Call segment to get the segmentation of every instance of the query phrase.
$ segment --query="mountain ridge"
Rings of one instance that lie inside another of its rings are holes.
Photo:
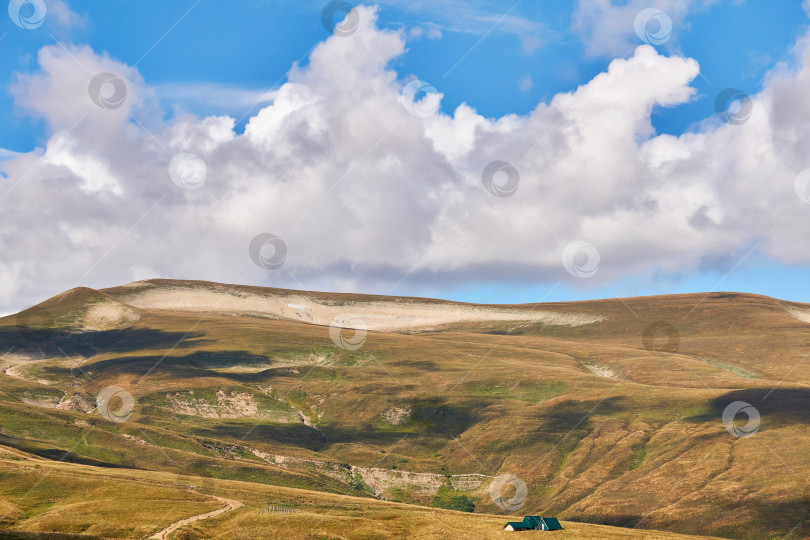
[[[725,293],[501,306],[243,287],[204,282],[160,280],[96,290],[77,287],[0,322],[0,444],[54,459],[201,477],[249,485],[284,486],[422,505],[474,504],[476,513],[506,513],[501,501],[518,497],[523,512],[557,515],[566,520],[738,538],[810,533],[800,519],[810,508],[806,487],[810,466],[802,456],[810,447],[810,362],[806,361],[810,327],[801,317],[807,305],[755,295]],[[730,424],[725,417],[740,402],[757,414],[754,427],[737,408]],[[0,488],[0,503],[24,509],[24,501]],[[239,509],[217,518],[233,524],[249,518]],[[494,484],[514,478],[500,498],[490,494]],[[236,497],[211,489],[210,495]]]

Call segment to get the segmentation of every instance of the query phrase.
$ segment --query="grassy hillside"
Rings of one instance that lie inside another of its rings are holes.
[[[0,448],[0,472],[4,480],[0,489],[3,499],[4,522],[13,528],[0,534],[13,538],[50,538],[43,531],[59,530],[68,538],[103,538],[112,537],[143,538],[157,533],[176,521],[223,507],[212,496],[238,499],[244,506],[211,519],[198,521],[174,533],[176,538],[400,538],[404,536],[440,539],[451,535],[486,538],[514,538],[501,530],[508,517],[485,514],[472,514],[303,490],[232,481],[211,480],[159,472],[110,469],[68,464],[36,458],[18,451]],[[603,539],[618,538],[678,539],[681,535],[567,522],[562,522],[565,530],[555,533],[555,538]]]
[[[301,489],[318,491],[317,497],[363,497],[357,508],[379,508],[379,514],[353,515],[349,508],[315,528],[306,512],[281,517],[238,510],[173,533],[179,538],[205,526],[222,536],[257,526],[254,519],[330,537],[350,537],[360,524],[396,535],[402,523],[419,515],[437,527],[462,525],[484,536],[508,514],[543,513],[574,522],[740,538],[808,536],[810,421],[810,306],[751,295],[725,293],[513,306],[477,306],[432,300],[342,295],[158,280],[100,291],[77,288],[0,322],[0,445],[59,462],[60,471],[90,470],[131,476],[131,469],[210,478],[211,485],[228,486],[220,495],[249,502],[249,494]],[[81,529],[47,505],[28,508],[7,491],[0,502],[9,509],[3,525],[17,529],[127,536],[114,531]],[[737,401],[749,404],[761,419],[754,434],[743,437],[747,416],[741,413],[729,431],[722,421],[727,406]],[[478,516],[383,503],[387,501],[468,509],[471,502]],[[33,490],[57,505],[65,504],[48,483]],[[491,493],[507,473],[518,479]],[[37,474],[14,480],[33,487]],[[110,387],[119,387],[107,403],[103,397]],[[30,523],[31,511],[44,518]]]

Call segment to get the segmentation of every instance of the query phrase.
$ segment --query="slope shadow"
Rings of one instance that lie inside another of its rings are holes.
[[[120,357],[98,361],[88,365],[88,368],[99,371],[112,371],[135,374],[140,374],[149,369],[159,361],[163,369],[172,371],[173,375],[198,377],[206,374],[213,377],[225,377],[237,375],[254,375],[252,374],[232,374],[213,371],[214,368],[224,368],[239,365],[249,365],[270,362],[269,358],[261,355],[257,355],[246,351],[219,351],[215,352],[200,351],[182,356],[158,355]]]
[[[592,418],[596,416],[603,416],[625,411],[628,408],[620,403],[625,399],[619,395],[599,400],[590,400],[584,401],[568,400],[557,403],[544,409],[540,425],[533,433],[538,434],[556,435],[573,431],[590,431],[592,424]]]
[[[77,356],[90,357],[103,353],[124,353],[147,349],[187,348],[193,346],[198,346],[209,341],[202,339],[204,332],[174,332],[148,328],[132,328],[91,331],[71,331],[63,329],[45,328],[30,328],[18,326],[0,327],[0,351],[8,351],[15,350],[51,356]]]
[[[219,367],[227,367],[239,364],[268,361],[266,357],[242,351],[222,351],[214,355],[207,353],[194,353],[183,356],[155,355],[141,356],[125,356],[93,362],[82,366],[81,372],[94,380],[103,376],[122,375],[144,376],[153,373],[172,378],[185,379],[205,377],[212,378],[225,378],[242,383],[258,383],[273,379],[274,374],[270,369],[255,373],[222,373],[209,369],[203,366],[215,366],[218,358],[220,362]],[[73,377],[78,374],[74,369],[52,364],[37,367],[38,371],[43,375],[56,380]]]
[[[562,454],[570,450],[593,430],[593,418],[626,411],[628,407],[622,403],[626,399],[620,395],[599,400],[588,400],[584,401],[566,400],[545,408],[539,414],[535,413],[529,418],[537,422],[529,427],[522,423],[515,425],[517,429],[505,434],[501,439],[493,443],[493,451],[508,452],[518,447],[525,448],[532,447],[543,453],[548,452],[549,448]]]
[[[303,424],[273,424],[269,423],[255,424],[232,422],[228,422],[205,428],[195,428],[191,430],[194,435],[213,439],[226,440],[234,440],[247,443],[266,443],[271,442],[300,447],[315,451],[319,451],[327,446],[327,440],[320,432]]]
[[[786,535],[798,538],[806,537],[808,529],[806,517],[810,511],[810,498],[801,497],[779,502],[760,500],[750,500],[743,504],[713,501],[710,510],[704,506],[702,510],[691,515],[689,520],[669,523],[664,527],[648,516],[628,514],[582,514],[570,517],[571,521],[576,521],[629,528],[665,528],[672,532],[694,535],[709,534],[732,538],[781,537]],[[745,515],[752,516],[732,525],[717,526],[715,518],[717,513],[724,515]]]
[[[406,407],[411,411],[408,419],[398,425],[386,424],[377,422],[373,424],[354,424],[344,423],[319,425],[319,429],[324,433],[330,443],[350,443],[373,444],[390,446],[406,438],[413,438],[426,444],[453,439],[467,430],[479,421],[480,412],[488,405],[486,401],[478,400],[448,404],[439,396],[399,401],[398,406]]]
[[[97,467],[114,468],[134,468],[127,465],[120,465],[99,460],[77,454],[64,448],[44,447],[32,444],[26,439],[17,439],[0,434],[0,445],[9,447],[53,461],[78,464],[89,465]]]
[[[412,399],[409,404],[411,412],[410,419],[403,425],[413,432],[434,435],[441,435],[447,438],[456,437],[471,427],[477,420],[477,412],[482,410],[490,403],[485,400],[471,400],[449,404],[445,402],[443,398],[434,397]]]
[[[581,514],[575,514],[567,517],[568,520],[576,522],[595,524],[616,527],[622,527],[631,529],[644,528],[644,517],[639,514],[607,514],[603,513],[597,514],[583,513]]]
[[[762,429],[799,424],[810,425],[810,390],[793,388],[755,388],[731,391],[716,398],[709,402],[710,412],[706,414],[694,416],[686,419],[695,422],[719,422],[728,406],[735,402],[743,402],[752,405],[760,415]]]
[[[807,538],[810,533],[810,524],[806,518],[810,513],[810,498],[806,495],[784,501],[761,501],[754,509],[758,519],[751,520],[756,523],[768,524],[762,528],[764,533],[771,533],[775,532],[780,536],[802,538]]]
[[[278,424],[272,423],[250,424],[230,422],[193,430],[195,434],[212,438],[220,438],[224,437],[241,441],[259,443],[273,442],[302,447],[310,450],[321,451],[335,444],[351,443],[390,446],[406,438],[413,438],[422,441],[448,440],[470,428],[476,421],[476,409],[483,403],[447,404],[440,398],[424,398],[409,401],[412,412],[411,417],[407,422],[389,429],[384,429],[366,424],[356,425],[342,423],[319,425],[317,430],[301,424]]]
[[[336,380],[351,372],[342,371],[338,368],[313,366],[299,372],[293,371],[285,364],[276,365],[273,357],[256,354],[243,350],[197,351],[182,356],[164,355],[124,356],[102,360],[82,366],[84,371],[93,371],[96,377],[100,374],[125,374],[143,376],[156,367],[166,376],[182,379],[204,377],[227,379],[238,383],[249,384],[262,383],[281,378],[288,379],[292,378],[304,381],[327,380]],[[229,372],[216,370],[235,366],[262,367],[261,371],[249,372]],[[48,366],[40,369],[52,376],[64,376],[69,370],[56,366]],[[374,386],[374,392],[379,391],[379,386]],[[405,389],[412,388],[406,385]]]

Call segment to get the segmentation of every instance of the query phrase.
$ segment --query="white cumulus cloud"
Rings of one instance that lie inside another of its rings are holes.
[[[19,108],[46,121],[50,132],[45,148],[1,160],[0,311],[20,308],[76,285],[103,287],[152,276],[325,289],[403,293],[403,288],[485,282],[572,280],[560,258],[571,242],[586,242],[598,249],[601,266],[589,282],[602,283],[637,275],[686,272],[706,267],[729,268],[752,248],[780,262],[810,263],[805,232],[810,224],[810,208],[797,198],[793,181],[810,154],[810,61],[806,45],[795,70],[775,72],[753,101],[753,111],[746,124],[732,125],[713,117],[682,136],[656,135],[649,120],[654,107],[674,107],[695,97],[690,83],[699,73],[698,62],[642,46],[572,92],[560,93],[528,114],[486,119],[468,105],[422,118],[402,105],[401,91],[414,77],[389,67],[405,50],[405,33],[378,29],[375,8],[359,7],[360,24],[353,36],[331,37],[316,47],[306,67],[292,67],[286,82],[249,121],[243,134],[234,132],[234,118],[182,116],[166,123],[156,92],[135,69],[86,47],[47,46],[40,51],[38,71],[19,75],[12,90]],[[282,237],[288,248],[284,265],[276,270],[261,270],[247,254],[251,239],[264,232]],[[126,82],[126,98],[119,108],[103,109],[89,97],[88,83],[99,72],[113,73]],[[496,159],[513,165],[521,181],[511,197],[494,197],[482,184],[482,170]],[[204,183],[186,191],[169,177],[168,164],[180,152],[197,155],[206,163]]]

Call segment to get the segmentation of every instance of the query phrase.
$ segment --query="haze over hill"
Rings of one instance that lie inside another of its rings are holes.
[[[810,306],[750,294],[718,293],[559,303],[489,306],[425,299],[322,293],[185,281],[149,280],[103,290],[75,288],[0,322],[0,443],[8,448],[1,464],[11,481],[0,486],[3,527],[125,537],[156,533],[178,519],[218,508],[205,493],[247,505],[183,528],[199,535],[261,525],[301,524],[286,535],[335,534],[350,519],[364,519],[342,503],[323,502],[336,494],[469,510],[490,514],[543,513],[574,521],[736,538],[807,536],[810,433],[808,429]],[[169,515],[121,526],[102,512],[91,520],[60,506],[102,486],[87,466],[154,471],[147,481],[183,490],[191,481],[176,475],[197,475],[191,495]],[[63,461],[53,475],[85,479],[60,504],[51,508],[32,471],[44,458]],[[379,533],[390,537],[424,519],[424,507],[396,505]],[[267,503],[283,501],[304,511],[281,518],[256,513]],[[504,521],[482,516],[474,528],[484,537],[497,532]],[[439,537],[450,529],[422,530]],[[313,512],[322,520],[311,526]]]

